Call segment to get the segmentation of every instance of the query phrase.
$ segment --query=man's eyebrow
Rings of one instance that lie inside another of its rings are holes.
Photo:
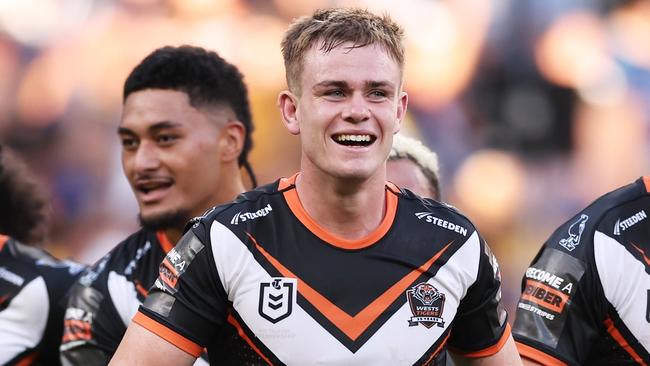
[[[365,84],[366,88],[380,88],[385,87],[394,88],[394,84],[392,82],[386,81],[366,81]]]
[[[347,82],[338,80],[327,80],[319,82],[315,86],[314,84],[314,88],[325,87],[331,87],[348,88],[348,86]]]
[[[168,121],[162,121],[152,125],[147,128],[148,132],[155,132],[162,129],[173,128],[179,127],[182,125],[180,123]],[[120,134],[131,134],[135,135],[135,132],[131,129],[124,127],[119,127],[117,131],[119,135]]]

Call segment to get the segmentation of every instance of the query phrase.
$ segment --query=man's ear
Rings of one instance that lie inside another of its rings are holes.
[[[397,107],[396,116],[396,120],[395,129],[393,133],[395,134],[399,132],[401,128],[403,120],[406,114],[408,103],[408,94],[405,92],[401,92],[398,102]]]
[[[221,129],[220,143],[221,161],[225,163],[230,162],[234,160],[237,161],[243,149],[246,131],[246,129],[243,123],[235,120],[236,121],[230,121]]]
[[[300,133],[300,126],[298,120],[298,99],[290,91],[286,90],[281,92],[278,97],[278,106],[282,115],[284,125],[292,135],[297,135]]]

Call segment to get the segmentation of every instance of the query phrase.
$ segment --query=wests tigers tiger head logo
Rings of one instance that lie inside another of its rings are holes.
[[[445,295],[439,291],[432,285],[426,282],[422,282],[415,285],[406,291],[406,295],[413,315],[408,321],[409,326],[416,326],[420,324],[430,329],[433,325],[444,327],[445,322],[443,318],[443,314],[445,299]]]
[[[437,291],[435,287],[427,283],[419,283],[415,288],[413,292],[413,296],[419,300],[425,305],[431,305],[435,301],[439,299],[441,294]]]

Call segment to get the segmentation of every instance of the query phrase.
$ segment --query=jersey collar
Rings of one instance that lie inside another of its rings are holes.
[[[365,237],[357,240],[350,240],[342,238],[329,232],[323,228],[306,212],[299,199],[295,185],[296,179],[299,173],[297,173],[288,178],[282,178],[279,183],[278,190],[284,190],[283,195],[289,207],[298,220],[310,231],[322,240],[332,245],[343,249],[354,250],[365,248],[375,243],[383,237],[388,231],[392,225],[396,214],[398,200],[397,193],[399,190],[392,182],[386,182],[386,187],[385,191],[386,199],[386,212],[379,226],[375,230]]]

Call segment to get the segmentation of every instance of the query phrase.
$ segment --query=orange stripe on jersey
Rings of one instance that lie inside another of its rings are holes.
[[[9,239],[9,237],[4,235],[0,235],[0,251],[1,251],[6,243]]]
[[[202,347],[183,336],[168,328],[138,311],[132,320],[134,322],[169,342],[178,348],[194,357],[198,357],[202,353],[203,349]]]
[[[646,190],[646,192],[650,192],[650,176],[643,176],[643,180]]]
[[[447,334],[447,335],[440,344],[439,346],[435,351],[423,364],[423,366],[427,366],[431,364],[429,363],[432,362],[436,355],[438,355],[446,343],[450,335],[451,334]]]
[[[168,253],[173,247],[174,249],[174,244],[171,243],[164,232],[164,231],[160,230],[156,232],[156,236],[159,242],[161,247],[165,253]]]
[[[491,356],[495,354],[501,350],[509,338],[511,334],[511,329],[510,325],[506,323],[506,327],[503,334],[497,343],[487,348],[477,351],[466,353],[460,353],[464,356],[470,358],[479,358]]]
[[[556,358],[545,353],[539,350],[519,342],[515,342],[518,350],[522,358],[527,358],[534,361],[546,366],[567,366],[567,364],[561,361]]]
[[[644,260],[646,264],[650,266],[650,259],[646,256],[645,252],[633,243],[631,245],[633,246],[635,250],[636,250],[642,255]]]
[[[619,345],[633,358],[635,362],[641,365],[647,366],[647,365],[634,349],[630,345],[620,332],[615,326],[612,320],[609,318],[604,320],[604,324],[606,327],[608,332]]]
[[[297,279],[298,285],[298,292],[338,328],[352,340],[356,340],[395,300],[405,292],[420,275],[428,270],[432,265],[449,247],[453,242],[449,243],[437,253],[418,268],[410,272],[357,314],[356,316],[351,316],[342,310],[317,291],[303,281],[262,248],[252,235],[248,234],[250,238],[255,244],[257,248],[267,259],[283,276]]]
[[[15,366],[27,366],[32,365],[39,354],[38,352],[35,352],[28,355],[27,356],[16,363]]]
[[[291,189],[284,192],[284,197],[291,210],[301,223],[307,227],[310,231],[321,239],[332,245],[345,249],[361,249],[369,246],[375,243],[387,233],[393,222],[396,214],[398,199],[396,194],[390,189],[385,189],[386,205],[386,212],[379,226],[371,233],[365,237],[357,240],[348,240],[335,235],[320,226],[317,222],[313,220],[305,210],[300,201],[296,189]],[[297,174],[290,178],[286,178],[280,181],[279,189],[282,189],[295,184]]]
[[[134,282],[136,290],[143,296],[146,297],[148,294],[148,290],[137,280],[134,281]]]
[[[242,327],[232,315],[233,314],[229,314],[227,318],[228,323],[229,323],[235,327],[239,336],[246,341],[253,350],[265,361],[272,366],[272,362],[267,358],[244,332]]]
[[[534,280],[527,279],[524,289],[524,292],[521,297],[523,299],[555,312],[560,313],[562,312],[565,305],[569,298],[569,296],[556,289],[553,288]]]

